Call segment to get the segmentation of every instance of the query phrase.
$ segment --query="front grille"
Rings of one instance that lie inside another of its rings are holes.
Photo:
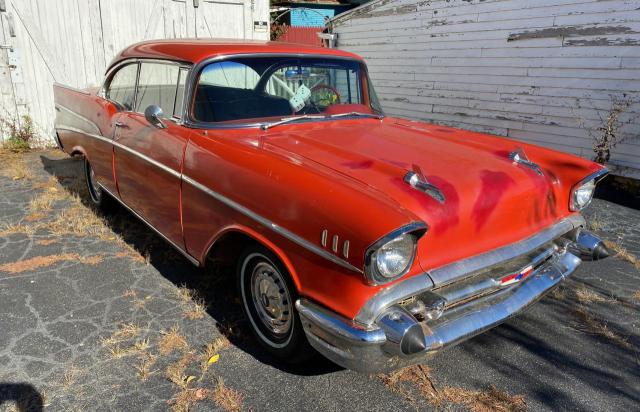
[[[524,273],[525,268],[529,273],[545,263],[551,258],[558,249],[558,247],[555,243],[551,242],[526,254],[517,257],[471,273],[467,276],[460,280],[432,290],[431,292],[443,297],[447,301],[446,310],[462,304],[510,287],[516,287],[526,279]],[[503,281],[504,278],[513,274],[523,274],[523,279],[519,280],[515,279],[507,283]]]

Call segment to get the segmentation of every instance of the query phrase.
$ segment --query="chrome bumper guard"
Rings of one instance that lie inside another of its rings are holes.
[[[554,252],[523,281],[445,308],[440,316],[432,319],[417,317],[397,302],[381,310],[373,324],[365,326],[340,316],[304,298],[296,302],[305,332],[312,346],[327,358],[344,367],[366,373],[388,371],[423,361],[441,349],[452,346],[494,327],[507,320],[538,300],[573,272],[583,260],[606,257],[602,250],[604,246],[594,235],[581,229],[575,229],[554,240]],[[404,298],[411,298],[416,295],[411,295]]]

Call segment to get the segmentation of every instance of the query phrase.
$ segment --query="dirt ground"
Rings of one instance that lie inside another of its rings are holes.
[[[583,265],[563,286],[518,317],[489,332],[442,353],[425,364],[386,375],[367,376],[341,369],[322,358],[294,369],[268,356],[253,341],[240,311],[229,268],[205,271],[194,267],[122,208],[107,216],[89,208],[81,175],[81,162],[55,150],[18,156],[0,155],[0,410],[255,410],[526,410],[637,410],[640,404],[640,260],[640,212],[597,198],[588,211],[592,229],[602,234],[617,253],[614,258]]]

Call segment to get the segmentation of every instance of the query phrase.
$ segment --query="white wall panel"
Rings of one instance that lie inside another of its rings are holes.
[[[611,106],[611,98],[626,95],[640,101],[640,1],[632,0],[375,0],[334,19],[334,30],[338,35],[338,47],[357,53],[366,58],[383,107],[389,114],[402,116],[507,136],[592,158],[592,137],[587,128],[598,128]],[[631,167],[635,176],[640,176],[640,103],[630,109],[628,116],[637,118],[621,132],[630,139],[613,150],[612,166]]]
[[[96,86],[101,83],[107,66],[119,51],[133,43],[151,39],[197,37],[211,37],[268,39],[268,29],[254,33],[253,20],[268,21],[268,0],[200,0],[195,10],[193,0],[7,0],[7,11],[0,14],[0,116],[10,119],[26,115],[33,117],[42,144],[53,144],[53,124],[55,116],[52,85],[57,82],[80,88]]]

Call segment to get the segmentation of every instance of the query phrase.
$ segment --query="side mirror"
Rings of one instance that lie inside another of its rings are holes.
[[[145,117],[148,122],[155,127],[160,129],[164,129],[167,127],[162,120],[164,116],[163,110],[159,106],[155,105],[151,105],[145,109]]]

